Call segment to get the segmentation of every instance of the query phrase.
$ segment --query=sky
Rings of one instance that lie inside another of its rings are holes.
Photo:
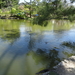
[[[24,2],[24,1],[25,0],[21,0],[19,2],[19,3]],[[30,2],[30,0],[26,0],[25,1]]]
[[[19,1],[19,3],[24,2],[24,1],[24,0],[20,0]],[[25,0],[26,1],[29,2],[31,1],[29,0]],[[69,2],[71,0],[66,0]]]
[[[25,2],[23,1],[25,0],[21,0],[18,2],[20,3]],[[31,0],[26,0],[24,1],[31,2],[29,1]],[[71,0],[66,0],[69,2]],[[75,6],[75,3],[72,4]]]

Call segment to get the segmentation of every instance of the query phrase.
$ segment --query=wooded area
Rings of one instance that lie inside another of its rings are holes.
[[[69,19],[71,21],[75,19],[75,6],[73,4],[75,1],[75,0],[69,0],[71,1],[65,0],[61,1],[63,0],[41,0],[43,1],[37,0],[32,0],[34,1],[30,0],[30,2],[26,2],[26,0],[24,3],[20,3],[19,5],[19,0],[1,0],[0,3],[0,13],[1,17],[3,14],[7,15],[8,14],[12,14],[10,15],[15,16],[19,18],[24,19],[33,18],[33,21],[36,23],[37,20],[38,22],[39,23],[45,20],[52,19]]]

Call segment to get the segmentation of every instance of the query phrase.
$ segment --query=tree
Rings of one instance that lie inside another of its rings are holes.
[[[1,0],[0,3],[0,8],[5,7],[13,6],[15,3],[15,5],[18,4],[19,0]]]
[[[75,12],[75,8],[72,6],[68,4],[67,0],[62,0],[64,1],[60,0],[41,0],[43,1],[39,3],[41,4],[37,5],[38,7],[38,11],[36,12],[40,15],[39,16],[34,18],[34,24],[36,20],[37,21],[38,21],[39,24],[43,23],[43,21],[45,21],[47,19],[56,18],[61,19],[66,18],[70,19],[74,18],[75,14],[74,16]],[[70,2],[71,4],[75,2],[75,0],[70,0]]]

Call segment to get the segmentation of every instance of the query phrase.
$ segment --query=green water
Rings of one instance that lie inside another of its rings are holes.
[[[30,21],[20,20],[0,20],[0,75],[34,75],[41,70],[45,68],[51,68],[65,58],[67,58],[73,55],[75,55],[75,24],[74,22],[70,22],[65,20],[56,20],[46,21],[48,22],[47,25],[45,25],[43,24],[42,26],[38,25],[33,25]]]

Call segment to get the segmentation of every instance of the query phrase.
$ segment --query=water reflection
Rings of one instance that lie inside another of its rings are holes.
[[[40,49],[36,50],[38,51],[30,51],[27,55],[27,62],[28,60],[27,65],[28,63],[27,67],[28,65],[27,70],[29,71],[25,71],[29,73],[29,75],[32,74],[30,75],[35,75],[35,73],[46,68],[48,69],[52,69],[54,65],[55,65],[60,62],[60,59],[58,57],[58,51],[54,50],[56,49],[50,50],[50,52],[49,53],[45,53],[47,52]],[[33,70],[32,68],[33,66]],[[40,67],[39,68],[39,66],[40,66]],[[36,69],[36,67],[37,67],[37,68]]]
[[[75,42],[72,42],[66,41],[61,44],[63,47],[67,47],[70,48],[70,52],[63,51],[63,55],[64,54],[68,57],[73,56],[71,55],[75,55]]]
[[[16,27],[15,24],[12,24],[13,23],[13,21],[11,22],[9,19],[8,21],[3,20],[1,21],[1,25],[0,25],[0,36],[2,40],[7,41],[7,40],[10,41],[12,44],[18,38],[20,37],[20,31],[19,31],[19,26],[17,25]],[[4,21],[4,22],[3,21]],[[5,23],[4,23],[5,22]]]
[[[50,69],[53,68],[54,65],[58,64],[60,61],[59,57],[58,57],[58,51],[56,51],[56,49],[53,49],[53,50],[49,50],[49,52],[47,53],[46,50],[43,51],[44,50],[38,49],[36,52],[39,56],[42,56],[44,58],[39,61],[43,61],[43,62],[46,62],[46,68],[49,68]],[[47,63],[47,62],[49,62]],[[44,60],[44,61],[43,60]]]
[[[69,47],[74,49],[75,47],[75,42],[70,43],[72,42],[63,42],[62,45]]]
[[[20,20],[0,20],[0,75],[30,75],[34,75],[39,71],[45,68],[53,68],[53,66],[59,63],[63,59],[75,54],[75,49],[74,51],[75,45],[75,24],[68,21],[60,20],[54,20],[47,22],[43,23],[45,24],[41,26],[37,25],[33,25],[29,22]]]

